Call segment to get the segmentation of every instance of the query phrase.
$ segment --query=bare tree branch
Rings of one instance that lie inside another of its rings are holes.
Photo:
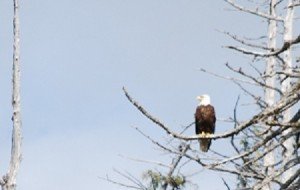
[[[240,96],[238,96],[238,97],[235,104],[234,109],[234,114],[233,112],[234,116],[234,128],[236,128],[238,124],[237,119],[237,109],[238,103],[240,99]],[[234,136],[231,136],[231,141],[230,141],[232,146],[236,152],[236,153],[240,154],[240,152],[234,142]]]
[[[292,117],[291,122],[291,123],[296,122],[300,119],[300,109],[299,109],[296,114]]]
[[[129,157],[128,156],[120,155],[122,157],[133,161],[145,163],[153,164],[164,167],[169,168],[170,168],[172,167],[168,165],[161,162],[154,161],[141,159]]]
[[[254,48],[258,48],[264,50],[270,50],[269,48],[261,45],[255,44],[248,42],[245,40],[240,38],[236,35],[234,35],[228,32],[220,31],[221,32],[226,35],[228,36],[237,42],[246,46]]]
[[[189,148],[189,144],[184,144],[182,148],[183,148],[177,158],[173,160],[172,165],[167,175],[167,178],[170,180],[172,180],[172,176],[180,161],[188,150]],[[165,183],[162,188],[165,190],[166,190],[169,184],[167,183]]]
[[[274,90],[280,94],[281,96],[282,94],[281,90],[279,90],[279,89],[272,86],[270,86],[260,81],[256,78],[250,75],[245,73],[242,69],[243,68],[236,69],[229,65],[229,63],[227,63],[225,64],[227,68],[228,68],[232,71],[239,74],[252,80],[260,86],[264,88],[268,88]]]
[[[172,167],[171,167],[169,172],[168,175],[170,177],[172,176],[174,172],[177,167],[177,166],[182,158],[186,153],[189,149],[190,148],[189,144],[185,144],[185,146],[184,144],[180,153],[180,155],[178,155],[178,156],[173,162]]]
[[[240,84],[238,83],[236,83],[241,89],[242,90],[247,94],[253,98],[255,100],[256,104],[258,104],[260,108],[266,108],[267,106],[266,102],[262,100],[262,98],[258,96],[257,96],[250,92]]]
[[[232,46],[225,46],[226,48],[235,50],[242,53],[247,55],[251,55],[259,57],[264,57],[277,56],[282,53],[289,49],[292,45],[299,43],[300,43],[300,34],[298,37],[293,40],[284,42],[283,46],[279,49],[275,51],[268,53],[261,52],[257,52],[252,50],[248,50],[244,48],[240,47]]]
[[[99,179],[107,181],[113,184],[118,185],[122,187],[133,189],[144,190],[148,190],[145,188],[139,187],[131,185],[130,185],[116,181],[111,179],[107,176],[105,177],[107,178],[99,177],[98,177]]]
[[[296,2],[292,4],[287,6],[287,8],[290,8],[300,6],[300,2]]]
[[[280,17],[267,14],[268,13],[259,12],[257,9],[255,10],[248,9],[239,5],[238,5],[231,0],[223,0],[228,3],[235,8],[241,11],[249,13],[254,15],[259,16],[266,19],[271,20],[275,20],[281,22],[283,22],[283,19]]]
[[[228,77],[217,74],[206,70],[207,69],[200,68],[199,70],[201,71],[209,74],[216,77],[228,80],[235,82],[239,82],[248,84],[257,86],[258,84],[254,82],[240,79],[232,77]]]
[[[288,188],[298,177],[299,179],[300,173],[300,169],[299,169],[293,174],[294,175],[290,177],[292,178],[290,178],[281,186],[280,190],[284,190]]]
[[[213,167],[215,168],[211,168],[209,169],[225,173],[236,175],[241,175],[245,177],[250,178],[261,180],[262,180],[266,177],[264,175],[260,174],[255,174],[248,172],[239,171],[227,168],[221,167]]]
[[[169,153],[175,153],[175,151],[174,151],[158,142],[159,141],[156,141],[149,136],[142,132],[139,128],[135,127],[134,127],[139,133],[149,140],[154,144],[163,150]]]
[[[230,161],[237,160],[237,159],[245,157],[251,154],[267,143],[269,141],[275,137],[281,134],[282,132],[283,131],[287,129],[288,128],[281,128],[279,129],[265,137],[266,138],[262,141],[261,141],[255,145],[249,150],[239,154],[240,155],[233,156],[227,159],[224,159],[223,161],[212,164],[213,167],[216,166],[224,164]],[[272,150],[275,148],[276,148],[275,146]]]
[[[230,190],[230,188],[226,181],[222,178],[222,180],[227,189],[228,190]]]

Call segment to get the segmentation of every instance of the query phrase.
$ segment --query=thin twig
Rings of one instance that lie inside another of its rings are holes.
[[[103,177],[98,177],[99,179],[104,180],[110,183],[121,186],[122,187],[133,189],[143,190],[147,190],[145,189],[143,189],[143,188],[130,185],[116,181],[111,179],[107,176],[105,178]]]
[[[258,86],[258,84],[254,82],[240,79],[232,77],[229,77],[217,74],[213,72],[207,70],[203,68],[198,69],[203,72],[207,73],[213,76],[223,79],[231,81],[244,83],[256,86]]]
[[[223,182],[227,189],[228,190],[230,190],[230,188],[226,181],[222,178],[221,178]]]
[[[169,168],[171,168],[171,166],[163,163],[161,162],[154,161],[141,159],[135,158],[130,157],[122,155],[118,155],[121,156],[123,158],[125,158],[133,161],[145,163],[153,164],[164,167]]]

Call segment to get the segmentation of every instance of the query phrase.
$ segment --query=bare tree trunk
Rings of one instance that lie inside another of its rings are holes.
[[[20,48],[19,41],[20,41],[19,28],[19,7],[18,0],[14,0],[14,11],[13,28],[14,32],[13,59],[13,76],[12,80],[13,86],[12,98],[13,114],[12,119],[13,121],[12,138],[11,157],[8,171],[1,181],[2,190],[16,190],[16,178],[20,163],[21,159],[21,126],[20,103],[20,61],[19,63],[20,51],[19,53]]]
[[[266,79],[266,85],[269,86],[275,86],[275,74],[274,76],[275,69],[274,71],[276,60],[274,56],[270,56],[266,61],[266,67],[265,72],[266,76],[268,76]],[[277,21],[269,19],[268,38],[268,48],[270,49],[270,53],[276,49],[276,43],[277,25]],[[270,151],[264,158],[265,174],[266,176],[270,175],[275,172],[274,171],[273,165],[275,162],[275,156],[273,151]],[[266,102],[268,106],[272,106],[274,104],[275,100],[275,92],[274,90],[269,88],[265,88],[265,102]],[[270,3],[270,15],[276,17],[276,12],[275,8],[277,1],[278,0],[271,0]],[[270,183],[268,183],[261,189],[266,190],[270,190],[271,188]],[[271,147],[272,143],[272,141],[271,141],[265,146],[268,147],[266,148]],[[268,118],[269,122],[273,120],[273,118]],[[266,134],[267,137],[270,134]],[[265,126],[268,127],[270,126]]]
[[[288,5],[287,11],[284,24],[284,42],[287,42],[292,40],[293,29],[294,7],[292,6],[293,0],[289,0]],[[290,137],[285,141],[283,143],[284,150],[283,151],[283,167],[291,160],[294,155],[295,151],[295,139],[294,137]],[[282,71],[287,73],[291,73],[292,69],[292,61],[291,48],[290,48],[283,53],[284,59],[283,67]],[[282,83],[281,85],[281,89],[283,93],[287,92],[291,87],[291,79],[285,75],[282,75],[281,78]],[[283,173],[282,178],[282,182],[284,183],[294,174],[294,170],[292,167]],[[291,109],[288,109],[282,113],[283,115],[283,122],[289,122],[291,118]],[[292,131],[292,129],[289,129],[283,132],[284,135]]]

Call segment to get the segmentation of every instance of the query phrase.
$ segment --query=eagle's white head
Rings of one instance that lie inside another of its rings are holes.
[[[202,105],[204,105],[205,106],[210,104],[210,96],[206,94],[199,96],[197,96],[197,100],[199,101],[199,106]]]

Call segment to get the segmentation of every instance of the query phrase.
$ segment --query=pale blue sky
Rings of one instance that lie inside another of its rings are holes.
[[[98,179],[108,174],[119,179],[113,172],[113,168],[129,172],[139,177],[146,168],[156,168],[151,165],[134,162],[120,157],[119,154],[142,159],[157,160],[169,163],[171,159],[161,156],[155,147],[130,127],[137,126],[158,139],[162,138],[164,133],[145,118],[128,103],[122,92],[122,86],[126,86],[129,92],[152,113],[160,118],[166,123],[176,129],[193,121],[193,113],[197,103],[195,97],[200,94],[209,93],[220,117],[224,118],[231,115],[233,106],[240,91],[228,81],[220,80],[199,72],[198,68],[203,67],[226,75],[230,74],[223,65],[227,61],[237,63],[246,60],[221,47],[232,42],[215,30],[219,29],[256,37],[259,31],[257,27],[261,20],[252,20],[252,16],[224,10],[228,6],[222,1],[170,0],[62,0],[58,1],[48,0],[21,0],[21,54],[22,76],[23,157],[20,173],[18,177],[18,189],[27,190],[105,189],[117,190],[119,187]],[[10,90],[12,51],[12,1],[0,1],[0,106],[0,170],[3,174],[7,168],[9,151],[11,119]],[[225,176],[216,173],[202,172],[194,178],[202,189],[210,189],[215,184],[215,190],[224,189],[220,176]],[[221,140],[213,143],[212,149],[221,150],[226,149]],[[217,127],[217,132],[228,130],[229,125],[220,123]],[[192,171],[202,170],[195,167]],[[248,115],[242,112],[241,116]]]

